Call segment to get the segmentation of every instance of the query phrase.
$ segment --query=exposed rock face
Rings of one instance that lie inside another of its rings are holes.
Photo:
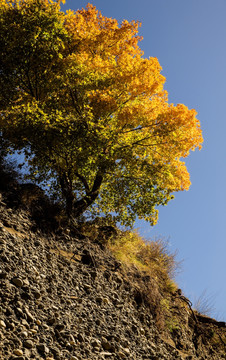
[[[5,206],[4,199],[0,198],[0,300],[1,304],[0,317],[0,359],[24,360],[35,359],[55,360],[127,359],[135,360],[148,359],[156,360],[165,359],[226,359],[224,337],[226,333],[223,323],[221,329],[216,323],[194,319],[188,305],[178,295],[172,296],[172,305],[178,324],[173,324],[173,319],[169,319],[168,335],[157,326],[157,320],[136,292],[129,274],[125,276],[118,263],[108,251],[84,238],[80,239],[66,231],[60,235],[53,234],[47,235],[38,230],[33,232],[34,227],[28,213],[22,210],[13,210]]]

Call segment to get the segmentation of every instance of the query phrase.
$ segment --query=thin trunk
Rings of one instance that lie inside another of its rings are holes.
[[[100,188],[103,180],[103,175],[101,175],[97,173],[93,186],[90,192],[86,194],[83,198],[77,201],[73,204],[73,214],[76,218],[83,214],[87,209],[96,199],[98,197]]]
[[[79,200],[75,201],[72,185],[72,183],[65,172],[59,178],[62,194],[66,202],[66,211],[68,218],[74,217],[76,218],[83,214],[91,204],[95,201],[99,194],[99,192],[103,179],[103,175],[102,175],[98,172],[94,181],[92,189],[89,192],[87,187],[86,195],[82,198]]]
[[[66,203],[66,212],[68,217],[72,217],[71,216],[73,209],[73,205],[74,197],[72,188],[72,184],[67,175],[65,174],[67,173],[63,173],[60,177],[59,179],[61,188],[62,194],[65,199]]]

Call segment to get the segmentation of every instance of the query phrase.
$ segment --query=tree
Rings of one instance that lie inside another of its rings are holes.
[[[124,20],[120,26],[115,19],[105,17],[90,3],[85,9],[63,13],[60,9],[60,1],[36,0],[1,0],[0,11],[0,74],[0,104],[1,108],[0,129],[5,139],[10,141],[15,150],[23,150],[31,166],[31,173],[39,180],[51,181],[51,186],[65,201],[68,215],[77,217],[89,209],[101,213],[115,212],[123,224],[132,224],[136,217],[143,218],[153,224],[158,220],[156,206],[166,204],[172,197],[173,192],[188,189],[190,184],[189,175],[184,162],[181,160],[197,147],[201,148],[202,136],[199,122],[196,117],[196,112],[181,104],[175,106],[168,103],[167,94],[163,87],[165,81],[157,58],[145,58],[138,44],[141,39],[138,35],[139,23]]]

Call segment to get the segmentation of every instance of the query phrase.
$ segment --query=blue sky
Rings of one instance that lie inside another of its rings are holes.
[[[188,192],[177,193],[174,200],[165,207],[160,209],[158,225],[152,228],[147,224],[142,222],[137,223],[140,233],[147,238],[162,237],[169,240],[170,251],[178,250],[178,260],[183,260],[182,271],[176,278],[178,284],[186,295],[193,301],[206,291],[206,297],[210,299],[214,306],[212,314],[220,320],[226,321],[226,284],[225,280],[226,268],[225,254],[226,250],[226,226],[225,222],[226,212],[226,164],[225,160],[226,148],[226,123],[225,119],[226,101],[226,0],[191,0],[187,1],[175,0],[116,0],[112,1],[100,0],[91,1],[103,15],[117,19],[119,23],[124,19],[141,21],[140,35],[144,38],[140,45],[144,52],[145,57],[153,56],[158,58],[163,69],[162,74],[167,78],[165,87],[169,94],[169,101],[175,104],[182,103],[197,110],[203,131],[204,139],[203,150],[191,154],[186,162],[191,176],[192,186]],[[81,0],[68,0],[62,8],[66,9],[70,8],[75,10],[86,6],[87,1]]]

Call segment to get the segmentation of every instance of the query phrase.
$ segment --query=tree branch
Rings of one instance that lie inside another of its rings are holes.
[[[83,184],[85,188],[86,194],[90,193],[90,188],[84,176],[81,175],[77,172],[75,172],[75,174]]]

